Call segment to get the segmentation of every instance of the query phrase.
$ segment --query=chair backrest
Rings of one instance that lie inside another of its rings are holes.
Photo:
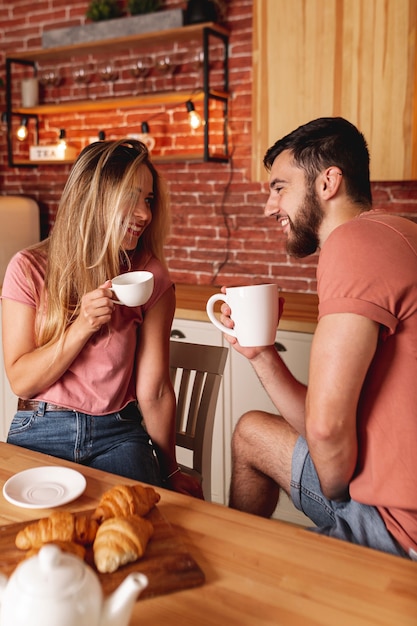
[[[192,451],[192,468],[180,464],[183,470],[195,475],[203,484],[205,498],[210,499],[211,483],[211,460],[213,428],[219,389],[227,358],[228,349],[224,347],[196,344],[179,341],[171,340],[170,349],[170,370],[171,380],[175,390],[177,400],[176,423],[176,445]]]

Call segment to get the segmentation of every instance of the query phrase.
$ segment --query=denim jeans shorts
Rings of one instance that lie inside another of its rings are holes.
[[[298,437],[292,459],[291,498],[296,508],[300,510],[316,524],[315,528],[308,529],[325,535],[368,547],[399,556],[405,557],[409,556],[387,529],[376,507],[359,503],[351,499],[344,502],[338,502],[329,500],[322,494],[318,477],[309,453],[307,443],[303,437]]]
[[[121,411],[101,416],[90,415],[74,411],[45,411],[45,402],[40,402],[37,411],[18,411],[11,422],[7,442],[19,446],[143,482],[161,487],[161,481],[158,462],[152,442],[142,424],[142,416],[135,404],[131,403]]]

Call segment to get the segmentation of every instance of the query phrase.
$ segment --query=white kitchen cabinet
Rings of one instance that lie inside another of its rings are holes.
[[[212,468],[212,501],[227,505],[231,471],[231,439],[233,430],[240,416],[249,409],[257,409],[274,412],[277,411],[259,381],[249,361],[230,348],[218,400],[213,437]],[[307,382],[312,334],[289,331],[278,331],[276,339],[281,355],[295,376],[302,382]],[[222,334],[209,322],[187,320],[176,318],[172,326],[174,338],[178,340],[214,345],[230,346],[223,338]],[[301,524],[312,524],[309,520],[293,506],[284,493],[274,514],[275,518]],[[178,460],[181,461],[181,450],[178,450]]]
[[[241,415],[251,409],[259,409],[277,414],[277,409],[273,404],[260,382],[250,363],[242,355],[231,349],[230,358],[230,386],[231,392],[228,400],[230,409],[229,414],[229,419],[225,421],[225,440],[230,442],[233,430]],[[278,330],[276,338],[276,344],[283,359],[295,377],[302,382],[307,383],[311,345],[313,334]],[[311,525],[311,521],[295,508],[287,496],[283,492],[278,506],[274,514],[275,518],[302,524]],[[225,475],[226,485],[230,483],[231,467],[231,457],[229,453],[225,457]]]

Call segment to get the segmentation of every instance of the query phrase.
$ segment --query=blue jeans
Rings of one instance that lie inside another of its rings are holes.
[[[318,477],[309,453],[307,444],[304,438],[298,437],[292,459],[291,498],[295,506],[300,510],[316,524],[317,528],[309,529],[322,534],[403,557],[409,556],[387,529],[376,507],[359,503],[351,499],[344,502],[330,501],[322,494]]]
[[[14,417],[10,426],[7,442],[19,446],[130,478],[157,486],[162,486],[158,462],[153,445],[142,424],[142,416],[133,402],[119,412],[101,416],[95,416],[73,411],[45,411],[45,402],[40,402],[37,411],[18,411]]]

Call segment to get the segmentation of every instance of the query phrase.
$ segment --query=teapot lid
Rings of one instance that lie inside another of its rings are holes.
[[[40,596],[51,596],[51,594],[62,597],[73,593],[81,586],[85,576],[86,567],[83,561],[74,555],[62,552],[59,547],[53,544],[49,544],[42,547],[37,555],[20,564],[15,572],[16,582],[23,592]]]

